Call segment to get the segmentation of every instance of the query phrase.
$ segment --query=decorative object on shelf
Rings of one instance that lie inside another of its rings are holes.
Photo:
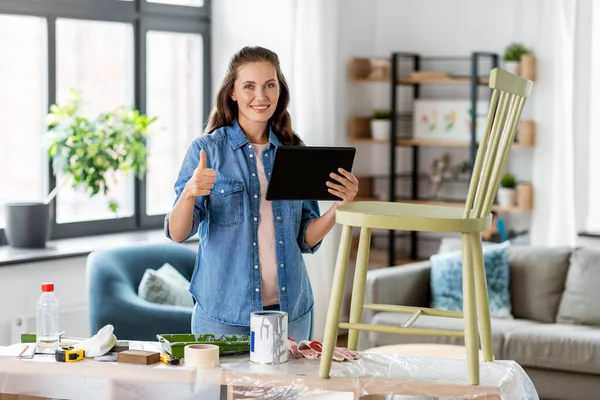
[[[437,199],[440,190],[446,174],[450,168],[451,160],[451,156],[449,152],[445,152],[440,158],[434,160],[431,167],[432,171],[429,176],[432,186],[430,195],[432,199]]]
[[[521,63],[522,56],[531,53],[525,46],[520,43],[513,43],[506,47],[504,55],[504,69],[518,76],[521,72]]]
[[[369,117],[358,117],[354,116],[349,118],[349,133],[350,139],[367,139],[371,137],[371,126],[370,128],[371,118]]]
[[[520,76],[535,82],[536,74],[536,60],[533,54],[529,53],[521,56],[519,70]]]
[[[371,135],[373,139],[378,140],[386,140],[390,138],[391,113],[389,110],[383,109],[378,109],[373,112],[373,117],[371,121]]]
[[[146,140],[150,133],[150,128],[158,118],[150,118],[131,108],[122,106],[110,111],[101,113],[93,118],[88,118],[82,110],[81,92],[71,90],[70,95],[64,105],[53,104],[47,117],[47,123],[50,128],[48,132],[48,155],[52,162],[54,173],[62,175],[61,181],[47,197],[46,202],[51,202],[63,185],[70,183],[74,190],[84,189],[91,197],[101,192],[108,195],[111,185],[116,182],[115,172],[127,173],[131,171],[138,177],[145,173],[147,163]],[[115,200],[109,200],[108,207],[116,213],[119,205]]]
[[[498,190],[497,194],[497,198],[499,206],[507,208],[514,207],[515,203],[515,198],[517,182],[515,177],[511,172],[506,172],[502,178]]]
[[[452,79],[447,73],[435,71],[415,71],[411,73],[411,79],[421,82],[425,82],[432,81],[438,82],[446,80],[450,80]]]
[[[517,136],[517,142],[524,146],[534,146],[535,142],[535,125],[534,121],[521,121],[519,125]]]
[[[389,79],[390,75],[390,62],[389,58],[369,58],[370,67],[368,77],[368,78],[372,80],[384,80]]]
[[[525,182],[519,182],[516,188],[516,205],[518,209],[525,210],[533,210],[533,187],[531,183]]]
[[[452,167],[448,173],[446,174],[448,178],[457,181],[463,180],[467,183],[469,181],[471,172],[471,164],[469,160],[464,160],[464,161]]]
[[[369,199],[373,197],[373,177],[367,176],[359,176],[357,177],[359,184],[359,190],[356,196],[357,200],[360,199]]]
[[[372,58],[352,58],[350,65],[350,71],[349,71],[351,79],[356,80],[386,81],[390,79],[390,74],[391,64],[389,58],[380,58],[374,57]]]
[[[414,101],[413,126],[414,130],[413,137],[416,139],[437,140],[467,142],[471,142],[471,126],[472,122],[471,109],[471,102],[468,100],[423,100],[419,99]],[[476,117],[477,131],[477,138],[481,139],[485,125],[485,115],[481,115]],[[477,108],[480,110],[487,110],[490,102],[482,100],[477,102]]]

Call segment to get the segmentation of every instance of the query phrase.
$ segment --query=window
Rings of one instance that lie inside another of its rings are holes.
[[[131,24],[67,19],[57,19],[56,24],[56,97],[59,104],[67,99],[71,89],[81,90],[89,118],[102,111],[122,105],[134,105],[134,81],[133,28]],[[69,187],[62,188],[57,197],[56,222],[60,223],[115,218],[115,214],[108,207],[109,199],[115,199],[119,204],[118,218],[132,216],[134,211],[133,194],[134,181],[132,176],[125,177],[119,174],[115,177],[119,183],[108,196],[100,195],[90,198],[84,193],[76,192]],[[61,181],[60,175],[56,180]]]
[[[209,47],[206,41],[210,31],[209,0],[43,0],[21,0],[17,2],[0,2],[0,167],[0,245],[5,244],[3,206],[9,201],[39,201],[62,180],[50,170],[44,142],[44,119],[50,105],[64,100],[72,88],[81,90],[86,113],[94,114],[122,105],[132,105],[144,113],[158,117],[158,124],[164,128],[148,141],[148,171],[145,177],[136,180],[133,176],[118,177],[119,184],[105,197],[99,195],[91,198],[66,186],[59,191],[54,204],[52,239],[161,227],[164,214],[171,209],[174,196],[173,185],[183,156],[193,138],[201,134],[208,111],[209,97]],[[110,199],[119,202],[118,215],[113,214],[107,206]]]
[[[46,179],[47,171],[42,145],[43,117],[47,109],[46,49],[46,21],[38,17],[0,14],[0,89],[0,157],[0,229],[5,226],[4,215],[4,204],[13,201],[41,201],[47,189]]]
[[[191,142],[202,130],[203,113],[202,90],[202,64],[203,44],[201,35],[150,31],[147,36],[147,110],[150,115],[160,115],[163,129],[154,136],[149,138],[148,149],[148,167],[146,193],[146,214],[151,215],[164,214],[171,209],[174,199],[173,185],[185,153]]]

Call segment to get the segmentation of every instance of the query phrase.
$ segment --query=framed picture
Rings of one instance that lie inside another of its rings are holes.
[[[419,139],[469,142],[471,138],[471,104],[470,100],[438,100],[418,99],[414,101],[413,124],[413,138]],[[478,141],[482,137],[489,105],[489,101],[478,101],[477,106],[477,111],[478,115],[476,121]]]

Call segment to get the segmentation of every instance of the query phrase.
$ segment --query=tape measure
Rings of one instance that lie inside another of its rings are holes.
[[[75,349],[72,347],[63,347],[55,350],[55,355],[56,361],[63,362],[74,362],[78,361],[83,360],[85,355],[83,349]]]
[[[160,356],[160,360],[164,363],[168,365],[180,365],[180,359],[172,356],[168,354],[164,353],[163,352]]]

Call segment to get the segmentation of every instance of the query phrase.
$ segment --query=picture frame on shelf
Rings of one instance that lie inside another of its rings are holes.
[[[418,99],[414,101],[413,124],[413,138],[427,140],[437,140],[463,142],[470,142],[471,138],[471,100],[446,100]],[[476,120],[477,128],[477,140],[481,139],[485,126],[486,118],[485,113],[477,116]],[[487,111],[489,107],[489,102],[482,100],[477,102],[477,110]]]

